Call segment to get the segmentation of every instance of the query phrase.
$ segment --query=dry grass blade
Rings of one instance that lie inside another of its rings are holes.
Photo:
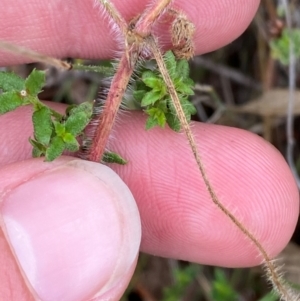
[[[8,42],[2,41],[0,41],[0,49],[5,51],[25,57],[31,60],[31,61],[44,63],[53,66],[57,68],[69,70],[72,68],[72,65],[68,63],[39,53],[29,49],[19,46],[13,44]]]

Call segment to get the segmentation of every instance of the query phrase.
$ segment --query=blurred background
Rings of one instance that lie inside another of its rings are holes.
[[[299,63],[300,51],[300,0],[283,1],[263,0],[255,18],[243,35],[229,45],[217,51],[194,58],[190,63],[192,77],[195,82],[195,95],[190,99],[198,110],[193,120],[242,128],[253,132],[263,137],[275,146],[286,158],[297,179],[300,171],[300,150],[299,146],[300,136],[300,89]],[[270,292],[270,286],[266,283],[261,268],[243,269],[228,269],[200,265],[141,254],[137,269],[122,301],[170,301],[174,300],[191,301],[275,301],[279,299]],[[62,72],[50,67],[47,77],[47,84],[40,96],[41,99],[67,103],[79,103],[96,98],[100,90],[107,86],[108,82],[100,73],[79,71]],[[300,290],[300,227],[298,225],[291,242],[279,257],[284,263],[286,277],[292,286]],[[35,67],[42,68],[41,64],[30,64],[8,68],[25,78]],[[93,62],[77,60],[72,62],[103,67],[110,66],[110,61]]]

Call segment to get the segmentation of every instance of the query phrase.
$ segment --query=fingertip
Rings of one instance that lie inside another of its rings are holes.
[[[5,178],[10,174],[10,181],[4,181],[0,183],[2,195],[1,204],[1,225],[14,256],[23,279],[34,298],[45,301],[49,301],[61,299],[68,300],[83,300],[102,295],[115,296],[122,293],[129,281],[137,259],[140,242],[140,223],[139,216],[135,202],[129,190],[116,174],[107,167],[99,164],[64,157],[53,163],[46,163],[41,160],[29,160],[8,166],[1,170],[1,176]],[[18,169],[22,171],[20,176],[14,177],[14,173],[18,173]]]
[[[142,219],[143,229],[142,250],[153,254],[208,264],[234,267],[251,266],[261,263],[262,258],[253,244],[213,202],[202,179],[184,135],[172,132],[168,129],[155,129],[148,131],[143,130],[145,120],[141,115],[133,114],[125,116],[115,132],[115,138],[111,143],[111,147],[129,160],[129,165],[113,167],[129,186],[137,201]],[[270,144],[256,135],[243,130],[221,126],[194,123],[192,127],[198,142],[198,147],[208,177],[219,199],[258,239],[272,257],[276,256],[287,244],[294,230],[298,218],[299,208],[299,196],[296,184],[288,166],[281,154]],[[114,142],[122,140],[122,144]],[[122,139],[126,134],[126,140]]]
[[[112,57],[117,48],[123,48],[123,42],[116,41],[117,35],[108,19],[92,1],[66,1],[45,6],[45,2],[27,3],[25,8],[23,1],[14,1],[13,5],[9,0],[3,0],[3,19],[0,26],[0,38],[50,56],[59,57],[74,57],[95,59]],[[213,0],[209,2],[199,1],[187,1],[179,0],[174,3],[174,6],[184,11],[197,28],[195,38],[196,54],[212,51],[229,43],[240,35],[250,23],[259,5],[259,0],[221,0]],[[129,1],[112,1],[126,20],[130,20],[140,14],[146,7],[148,1],[133,0]],[[21,56],[3,53],[0,58],[0,64],[5,65],[21,63],[26,60]],[[42,27],[40,20],[47,20]],[[164,33],[158,30],[158,36]]]

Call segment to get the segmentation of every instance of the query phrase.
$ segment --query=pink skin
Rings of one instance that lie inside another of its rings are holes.
[[[261,259],[253,245],[241,233],[212,203],[198,172],[184,136],[167,130],[154,129],[146,133],[143,128],[144,115],[127,113],[119,117],[110,145],[111,149],[123,155],[130,163],[125,166],[111,166],[128,185],[138,204],[142,222],[142,234],[141,250],[155,255],[182,259],[202,263],[233,267],[252,266],[260,263]],[[233,128],[195,123],[193,127],[208,176],[222,202],[235,213],[263,244],[271,256],[276,256],[289,241],[297,221],[299,206],[298,191],[288,167],[279,152],[262,139],[250,133]],[[38,1],[30,2],[5,0],[1,2],[3,10],[0,28],[0,39],[7,40],[56,57],[70,57],[101,58],[111,56],[117,45],[108,34],[107,22],[99,18],[98,8],[93,9],[93,1]],[[252,19],[259,4],[257,0],[211,0],[208,6],[205,1],[178,1],[175,6],[183,9],[196,25],[197,31],[195,42],[198,54],[211,51],[230,42],[243,32]],[[70,158],[65,157],[46,166],[42,161],[29,159],[31,150],[27,140],[32,132],[29,108],[23,108],[0,117],[0,128],[6,128],[0,134],[0,140],[6,142],[0,146],[0,191],[4,191],[12,185],[17,185],[29,177],[68,162]],[[27,301],[35,300],[27,280],[23,277],[5,236],[0,230],[0,300]],[[113,1],[125,18],[129,19],[141,11],[146,4],[139,0],[123,1]],[[97,300],[119,300],[132,274],[135,265],[134,261],[116,287]],[[25,61],[10,54],[0,54],[0,65],[18,64]],[[65,181],[63,173],[59,181]]]

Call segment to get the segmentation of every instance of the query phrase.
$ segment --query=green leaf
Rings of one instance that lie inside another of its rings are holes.
[[[65,113],[68,117],[70,115],[72,110],[76,108],[78,105],[74,104],[71,104],[66,108]]]
[[[147,92],[148,91],[142,90],[136,90],[138,91],[133,91],[133,96],[135,100],[140,101],[141,101],[144,96]]]
[[[53,137],[50,143],[50,145],[46,151],[45,157],[45,161],[52,161],[58,157],[62,154],[65,148],[65,144],[62,138],[57,136]]]
[[[169,110],[169,111],[166,115],[166,119],[168,124],[170,128],[176,132],[179,132],[181,129],[181,127],[179,119],[178,119],[176,110],[171,99],[168,99],[167,102]]]
[[[45,71],[41,71],[34,69],[26,79],[25,82],[25,87],[27,91],[30,95],[36,96],[41,90],[45,83]]]
[[[176,71],[177,75],[181,77],[182,79],[186,79],[189,78],[189,64],[187,60],[179,60],[178,62],[177,60],[177,64]]]
[[[64,134],[63,139],[65,143],[65,149],[71,151],[71,152],[75,152],[79,150],[79,144],[75,137],[70,133],[65,133],[65,136]]]
[[[55,128],[55,132],[57,136],[62,137],[64,136],[66,132],[65,125],[64,123],[59,123],[61,122],[54,121],[53,123]],[[63,120],[62,122],[64,122]]]
[[[188,120],[190,120],[190,115],[193,115],[197,113],[197,109],[195,107],[188,99],[184,98],[180,98],[181,104],[184,111],[186,115],[186,118],[188,113],[189,117]]]
[[[238,300],[238,295],[235,290],[230,283],[225,274],[223,270],[216,268],[214,272],[215,272],[215,279],[212,284],[212,288],[211,295],[212,299],[215,300],[229,301]]]
[[[158,124],[157,119],[153,116],[149,116],[146,121],[145,129],[148,130],[149,130],[157,126],[158,126]]]
[[[167,122],[171,129],[177,132],[179,132],[181,128],[180,122],[177,116],[177,114],[175,108],[171,99],[168,99],[167,102],[169,110],[170,111],[166,114]],[[191,115],[195,114],[197,112],[195,107],[194,106],[188,99],[184,97],[180,97],[180,102],[186,118],[189,123],[191,119]]]
[[[11,92],[7,92],[0,94],[0,114],[3,114],[7,112],[12,111],[18,107],[23,105],[23,99],[19,92],[15,91],[9,91]]]
[[[44,106],[39,109],[33,113],[32,119],[34,128],[34,136],[37,142],[39,142],[44,145],[48,145],[50,141],[52,133],[53,133],[53,124],[51,118],[51,110],[47,107]]]
[[[143,70],[142,76],[142,80],[145,84],[145,81],[153,79],[158,78],[158,74],[155,73],[155,72],[148,70],[144,71]]]
[[[177,78],[174,80],[174,84],[176,88],[177,93],[179,93],[187,95],[193,95],[195,94],[193,89],[194,85],[194,82],[192,80],[188,81],[186,80],[182,80],[182,78]]]
[[[176,77],[176,73],[177,65],[176,59],[172,51],[168,51],[164,54],[164,58],[167,69],[171,78],[174,79]]]
[[[147,130],[157,125],[163,128],[165,125],[166,121],[166,117],[164,111],[163,111],[159,108],[154,107],[145,111],[149,116],[148,120],[147,118],[146,128]]]
[[[76,136],[81,133],[88,124],[90,120],[90,119],[86,114],[85,112],[77,112],[76,114],[72,114],[66,121],[65,123],[65,127],[66,131],[70,133],[75,136]]]
[[[300,57],[300,29],[292,29],[291,31],[286,28],[282,32],[281,36],[278,38],[271,40],[270,45],[273,58],[277,59],[284,65],[288,65],[290,60],[289,53],[289,46],[291,41],[293,42],[294,46],[294,52],[296,59]]]
[[[170,128],[176,132],[179,132],[181,129],[180,122],[176,115],[172,113],[167,113],[166,115],[166,119],[168,124]]]
[[[76,106],[72,105],[71,104],[72,108],[69,111],[69,115],[77,114],[77,113],[81,112],[85,113],[88,118],[90,118],[92,116],[93,110],[93,103],[86,101],[88,102],[84,102]]]
[[[160,91],[156,91],[152,90],[152,91],[147,92],[144,96],[141,102],[141,106],[146,107],[146,106],[154,104],[155,102],[161,98],[161,93]]]
[[[34,140],[29,138],[29,141],[33,147],[32,153],[32,157],[34,157],[34,158],[43,156],[45,154],[46,150],[45,146],[38,142]]]
[[[160,90],[164,85],[164,83],[162,79],[155,77],[150,77],[143,79],[144,83],[149,87],[156,90]]]
[[[14,73],[8,72],[0,72],[0,89],[2,89],[4,93],[5,92],[14,90],[16,91],[20,91],[24,89],[25,85],[25,80],[20,77]]]
[[[92,116],[93,110],[93,106],[91,102],[85,102],[73,108],[72,108],[68,111],[68,115],[69,115],[65,123],[65,127],[66,131],[70,133],[75,136],[76,136],[82,132],[88,124],[89,123]]]
[[[183,94],[188,95],[194,95],[194,92],[190,85],[188,85],[182,81],[178,81],[175,86],[176,86],[176,91]]]
[[[127,164],[128,161],[127,161],[119,155],[117,153],[111,152],[105,152],[102,158],[102,161],[108,163],[115,163],[123,165]]]

